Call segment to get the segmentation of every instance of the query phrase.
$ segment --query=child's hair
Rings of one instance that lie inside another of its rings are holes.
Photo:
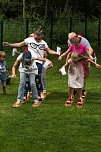
[[[26,49],[23,53],[23,54],[22,58],[24,63],[26,64],[30,62],[32,58],[31,52],[27,50],[26,52]]]
[[[77,36],[76,35],[73,39],[73,43],[75,44],[79,44],[81,42],[81,38]]]
[[[80,57],[79,53],[77,52],[72,52],[71,55],[71,59],[72,57],[73,61],[79,61]]]
[[[4,57],[5,58],[6,57],[6,53],[4,51],[0,51],[0,57]]]

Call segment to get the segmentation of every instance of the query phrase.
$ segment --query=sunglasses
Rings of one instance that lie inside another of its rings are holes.
[[[34,38],[35,40],[40,41],[42,39],[40,38]]]

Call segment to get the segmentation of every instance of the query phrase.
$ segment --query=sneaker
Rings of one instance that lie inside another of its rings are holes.
[[[43,90],[43,93],[46,93],[46,90]]]
[[[11,106],[14,108],[16,108],[21,106],[25,103],[22,101],[18,100]]]
[[[85,90],[82,90],[82,98],[85,98],[86,94]]]
[[[24,96],[23,100],[26,101],[27,100],[27,96]]]
[[[37,101],[33,103],[32,106],[33,107],[38,107],[41,103],[42,102]]]
[[[38,101],[42,101],[42,100],[41,96],[38,96]]]

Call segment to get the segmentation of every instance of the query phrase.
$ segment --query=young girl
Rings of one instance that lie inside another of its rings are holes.
[[[84,75],[82,63],[85,59],[87,61],[85,62],[90,62],[94,64],[97,68],[101,68],[101,66],[98,64],[97,64],[90,59],[80,55],[78,52],[75,52],[71,53],[71,55],[70,59],[68,59],[68,60],[64,66],[68,66],[68,88],[69,86],[68,93],[68,98],[66,102],[65,101],[65,106],[71,106],[73,101],[73,93],[74,89],[77,89],[78,97],[77,105],[82,106],[84,102],[82,98],[82,89],[84,86]]]
[[[5,93],[6,95],[6,81],[8,73],[7,66],[5,59],[6,57],[6,53],[4,51],[0,51],[0,81],[2,85],[4,95]]]
[[[17,101],[13,104],[13,108],[14,106],[15,108],[20,106],[24,104],[23,97],[24,99],[24,90],[26,79],[26,74],[30,75],[29,76],[30,83],[32,94],[33,101],[34,103],[33,102],[32,107],[36,107],[40,105],[41,101],[40,103],[38,99],[38,94],[35,81],[35,77],[38,72],[38,69],[35,62],[34,61],[35,59],[45,61],[47,60],[44,58],[38,57],[34,55],[34,58],[32,55],[30,51],[25,51],[24,53],[20,54],[17,58],[17,59],[14,64],[12,70],[12,78],[16,77],[15,71],[19,62],[20,62],[19,70],[20,74],[20,80],[18,92]]]
[[[60,60],[65,56],[67,57],[67,62],[69,58],[69,54],[72,52],[77,52],[81,54],[81,55],[85,55],[89,57],[89,58],[93,60],[93,57],[89,54],[89,50],[85,45],[81,43],[81,38],[77,36],[76,36],[72,39],[72,43],[69,47],[68,50],[59,57],[59,61]],[[88,75],[89,73],[88,63],[86,63],[85,60],[82,64],[85,78],[85,80]],[[82,90],[82,96],[85,97],[84,95],[85,93],[85,83],[84,86]]]

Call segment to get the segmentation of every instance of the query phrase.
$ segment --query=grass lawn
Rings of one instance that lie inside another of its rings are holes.
[[[47,71],[47,91],[49,94],[40,106],[36,108],[31,108],[32,101],[31,99],[27,101],[25,105],[16,109],[12,108],[12,104],[16,101],[17,92],[19,80],[19,74],[17,74],[17,78],[13,79],[8,87],[7,85],[8,95],[2,95],[2,91],[0,88],[0,148],[0,152],[101,152],[101,69],[97,69],[93,66],[91,66],[90,76],[87,80],[86,88],[87,90],[87,95],[85,100],[85,104],[83,108],[76,108],[76,99],[72,106],[65,108],[64,103],[67,98],[67,76],[63,76],[58,72],[59,68],[63,65],[63,62],[58,62],[56,57],[53,57],[52,59],[54,66]],[[99,51],[98,56],[98,60],[100,64],[101,62],[100,60],[101,54]],[[8,59],[9,63],[12,65],[11,59]]]

